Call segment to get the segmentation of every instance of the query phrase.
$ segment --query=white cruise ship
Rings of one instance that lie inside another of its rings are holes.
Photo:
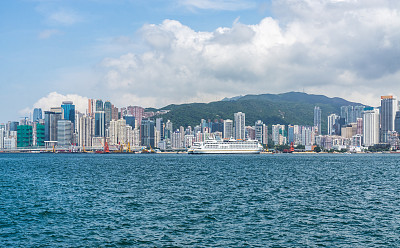
[[[256,140],[248,140],[246,141],[230,139],[231,140],[220,140],[210,139],[203,142],[195,142],[194,145],[189,148],[188,151],[189,154],[256,154],[260,153],[263,149],[260,143]]]

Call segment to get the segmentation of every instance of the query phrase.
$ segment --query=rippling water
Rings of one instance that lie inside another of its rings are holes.
[[[396,155],[234,155],[193,156],[178,154],[165,155],[155,154],[98,155],[76,154],[0,154],[0,247],[7,247],[307,247],[312,246],[341,247],[400,247],[400,157]]]

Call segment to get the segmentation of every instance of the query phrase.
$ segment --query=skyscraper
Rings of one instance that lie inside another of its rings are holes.
[[[87,115],[91,117],[94,117],[95,107],[95,100],[93,99],[88,99],[88,104]]]
[[[126,125],[128,125],[132,127],[134,129],[136,127],[135,122],[135,117],[132,115],[127,115],[123,116],[123,119],[126,120]]]
[[[72,122],[69,120],[58,120],[57,125],[57,141],[58,141],[57,145],[62,147],[66,147],[70,146],[72,142],[73,128],[72,129],[73,125]]]
[[[353,109],[353,122],[357,122],[358,117],[359,118],[362,118],[363,113],[365,106],[359,105],[361,106],[354,106]]]
[[[400,133],[400,111],[398,111],[396,112],[395,121],[395,130],[399,135]]]
[[[142,119],[141,130],[141,145],[143,146],[150,147],[155,147],[154,140],[155,142],[155,135],[154,131],[155,127],[154,125],[154,121],[148,119],[144,119],[143,121]]]
[[[112,118],[112,105],[110,101],[105,101],[104,105],[105,119],[105,123],[106,127],[109,127],[109,124]]]
[[[363,130],[364,146],[372,146],[379,143],[379,109],[369,108],[365,108],[364,112],[363,113]]]
[[[260,120],[257,120],[255,124],[255,139],[259,141],[262,144],[267,144],[267,140],[265,140],[265,133],[266,127],[264,123]]]
[[[60,120],[62,114],[51,111],[45,111],[45,141],[57,141],[57,126],[58,120]]]
[[[71,121],[71,122],[74,126],[75,120],[75,106],[72,101],[64,101],[61,106],[63,112],[62,117],[62,119]]]
[[[338,130],[341,128],[339,122],[340,118],[341,117],[335,114],[332,114],[328,116],[328,135],[332,136],[333,135],[340,135],[340,132]]]
[[[95,114],[95,136],[98,137],[105,137],[105,112],[103,111],[96,111]]]
[[[118,108],[113,105],[112,106],[112,110],[111,117],[112,115],[111,119],[113,120],[117,120],[119,119],[118,112]]]
[[[94,135],[95,131],[95,120],[93,117],[87,116],[83,116],[79,118],[78,132],[79,136],[79,142],[78,140],[80,146],[83,146],[88,147],[92,146],[92,139]]]
[[[228,119],[226,120],[224,120],[223,126],[224,124],[223,131],[223,138],[228,139],[232,138],[234,137],[233,122],[232,120]]]
[[[382,96],[381,99],[381,142],[386,143],[388,142],[389,132],[394,131],[395,125],[395,118],[398,106],[398,103],[396,97],[392,96]]]
[[[240,139],[244,140],[245,138],[245,113],[239,112],[234,114],[234,120],[235,124],[234,128],[235,132],[235,139]]]
[[[97,99],[99,100],[96,100],[96,111],[95,109],[96,113],[98,111],[104,111],[104,107],[103,102],[101,99]]]
[[[143,108],[139,106],[128,106],[127,110],[127,114],[129,115],[133,115],[137,121],[137,123],[140,127],[141,126],[141,122],[144,115],[144,108]]]
[[[33,122],[38,122],[41,118],[42,120],[42,109],[40,108],[35,108],[33,114]]]
[[[272,125],[272,140],[274,143],[274,145],[279,145],[286,144],[285,126],[286,125],[275,124],[277,125]]]
[[[292,141],[294,145],[295,139],[294,125],[288,125],[288,144],[292,144]]]
[[[318,134],[319,134],[323,133],[321,131],[321,111],[320,107],[316,106],[315,105],[314,112],[314,126],[317,127]]]
[[[10,121],[9,130],[10,131],[17,131],[17,128],[19,124],[19,122],[13,121],[11,123]]]
[[[342,106],[341,109],[341,114],[340,116],[345,119],[345,124],[352,123],[353,121],[353,106]]]
[[[163,119],[161,118],[157,118],[156,121],[156,129],[159,133],[160,137],[160,140],[164,140],[164,128]]]
[[[164,135],[165,139],[171,139],[171,137],[173,130],[173,123],[169,120],[168,119],[165,125]]]

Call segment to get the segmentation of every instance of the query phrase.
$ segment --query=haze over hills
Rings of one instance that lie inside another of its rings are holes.
[[[199,124],[201,119],[211,120],[220,119],[233,119],[234,113],[243,111],[246,115],[246,125],[254,125],[255,121],[262,120],[266,125],[281,124],[313,125],[314,106],[319,106],[322,111],[322,132],[326,133],[326,129],[327,116],[333,113],[340,114],[340,107],[347,105],[364,105],[360,103],[351,102],[341,98],[330,98],[322,95],[318,95],[296,92],[287,92],[289,93],[275,94],[247,95],[230,98],[226,98],[220,101],[206,103],[174,104],[161,108],[163,110],[171,110],[167,114],[163,115],[164,120],[172,120],[175,129],[180,126],[195,126]]]

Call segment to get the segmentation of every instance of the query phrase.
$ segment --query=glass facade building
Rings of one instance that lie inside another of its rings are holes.
[[[105,123],[106,127],[108,127],[112,118],[112,108],[113,108],[111,103],[110,101],[106,101],[104,104],[105,119]]]
[[[63,119],[71,121],[71,123],[75,124],[75,105],[73,105],[73,102],[69,101],[64,101],[61,106],[61,107],[63,111]]]
[[[150,147],[155,147],[154,141],[155,143],[155,137],[154,130],[155,128],[154,121],[146,119],[144,119],[142,120],[141,129],[141,134],[142,134],[141,138],[141,142],[142,146]]]
[[[57,123],[61,118],[61,113],[57,113],[52,111],[45,111],[45,141],[57,141]]]
[[[105,112],[103,111],[98,111],[96,112],[95,113],[95,136],[98,137],[105,137]]]
[[[42,115],[42,109],[40,108],[35,108],[33,112],[33,122],[37,122],[41,119],[43,118]]]
[[[103,101],[101,100],[96,100],[96,111],[104,111]]]
[[[387,143],[390,132],[395,130],[395,118],[398,106],[397,100],[395,97],[391,96],[382,96],[381,99],[381,108],[380,112],[381,116],[381,124],[380,122],[381,130],[381,137],[380,139],[382,143]]]

